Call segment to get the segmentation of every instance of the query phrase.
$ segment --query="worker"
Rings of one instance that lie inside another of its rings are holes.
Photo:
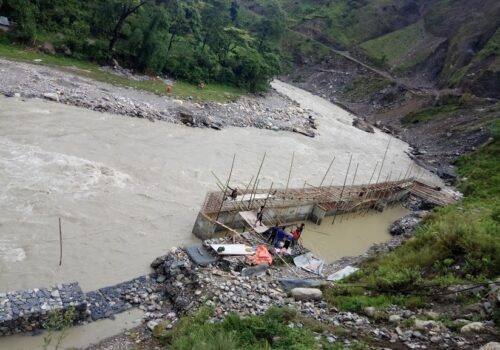
[[[300,233],[301,235],[305,226],[304,222],[303,224],[302,222],[301,225],[297,227],[297,229]]]
[[[293,235],[291,232],[287,234],[286,233],[285,240],[283,247],[284,249],[288,249],[292,243],[293,241]]]
[[[227,198],[231,198],[232,200],[236,200],[238,195],[238,191],[237,187],[233,188],[232,188],[228,186],[228,189],[232,191],[231,192],[229,196],[224,199],[225,201]]]
[[[293,233],[292,247],[294,247],[298,244],[298,240],[299,240],[301,235],[301,231],[297,228]]]
[[[257,220],[255,222],[254,226],[257,226],[257,223],[260,223],[260,226],[264,225],[262,223],[264,209],[264,205],[263,207],[262,205],[257,213]]]
[[[271,229],[270,234],[268,240],[268,242],[272,245],[274,245],[279,228],[278,223],[276,223],[274,227]]]
[[[280,248],[280,244],[284,239],[286,235],[286,228],[287,227],[283,226],[279,229],[278,228],[278,232],[276,236],[276,240],[274,246],[276,248]]]

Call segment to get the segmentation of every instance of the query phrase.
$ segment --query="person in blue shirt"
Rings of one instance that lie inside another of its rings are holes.
[[[274,245],[279,228],[278,224],[277,222],[273,228],[272,228],[268,239],[268,243],[271,243],[269,244]]]
[[[283,226],[278,230],[278,232],[276,236],[276,241],[274,246],[277,248],[279,248],[280,242],[283,241],[286,235],[287,234],[285,230],[286,228],[287,227]]]

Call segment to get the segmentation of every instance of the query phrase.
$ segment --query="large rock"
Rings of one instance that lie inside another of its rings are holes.
[[[462,334],[473,333],[480,333],[484,332],[485,328],[485,325],[481,322],[472,322],[462,327],[460,331]]]
[[[315,133],[310,130],[307,130],[300,127],[294,127],[293,130],[293,132],[297,133],[313,138],[315,137]]]
[[[401,320],[401,316],[397,315],[390,315],[388,320],[390,321],[388,322],[395,323],[399,323]]]
[[[425,320],[415,319],[414,324],[415,328],[419,330],[430,330],[442,328],[438,322],[430,320]]]
[[[500,343],[496,342],[489,342],[481,347],[480,350],[500,350]]]
[[[190,109],[184,106],[179,106],[178,109],[179,116],[182,123],[187,124],[196,125],[197,123],[197,118],[194,112]]]
[[[55,55],[56,53],[56,51],[53,44],[49,42],[44,42],[39,48],[40,51],[46,54]]]
[[[46,99],[53,101],[59,102],[59,95],[56,93],[44,93],[43,96]]]
[[[314,288],[295,288],[291,290],[291,292],[292,297],[296,300],[321,300],[323,296],[322,292],[320,289]]]
[[[373,127],[365,121],[363,119],[357,118],[353,120],[352,125],[357,128],[361,130],[369,133],[373,133],[375,132]]]

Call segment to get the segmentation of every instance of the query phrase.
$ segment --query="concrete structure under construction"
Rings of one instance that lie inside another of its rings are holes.
[[[445,205],[453,202],[453,197],[437,189],[411,178],[402,180],[367,185],[314,187],[305,185],[303,189],[291,189],[277,190],[269,189],[253,191],[244,191],[235,199],[225,198],[222,191],[208,193],[194,225],[192,233],[201,239],[212,238],[217,231],[231,231],[248,228],[255,231],[259,227],[243,213],[250,211],[257,212],[259,208],[264,207],[263,225],[274,226],[274,224],[285,225],[309,219],[318,224],[326,217],[349,212],[372,209],[383,210],[387,204],[398,202],[411,193],[437,205]]]

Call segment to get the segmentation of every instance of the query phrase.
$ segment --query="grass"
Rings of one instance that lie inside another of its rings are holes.
[[[460,158],[456,165],[461,179],[458,187],[464,195],[464,199],[457,204],[435,210],[417,230],[414,237],[391,253],[374,257],[365,262],[359,271],[333,287],[328,287],[324,292],[326,299],[341,310],[361,312],[368,306],[376,307],[375,319],[384,313],[379,312],[392,304],[412,308],[421,308],[433,298],[433,292],[447,287],[457,282],[466,284],[494,280],[500,276],[500,199],[500,123],[497,119],[491,131],[494,141],[475,152]],[[477,296],[460,295],[456,300],[461,306],[477,302]],[[494,311],[493,320],[500,326],[500,309]]]
[[[303,318],[294,311],[286,308],[271,308],[264,315],[243,317],[236,314],[229,314],[220,322],[212,322],[213,310],[209,308],[201,308],[196,314],[184,317],[163,341],[167,349],[178,350],[251,350],[264,349],[309,350],[317,349],[334,350],[347,349],[341,345],[331,344],[321,339],[316,339],[317,333],[326,331],[334,333],[335,329],[316,321]],[[359,342],[348,349],[367,349],[364,343]]]
[[[500,199],[500,122],[497,121],[492,131],[494,141],[477,151],[461,158],[457,163],[458,172],[462,178],[458,186],[464,194],[464,199],[457,204],[435,210],[432,214],[416,232],[415,237],[393,252],[373,259],[363,265],[362,269],[349,282],[365,285],[384,294],[426,292],[432,290],[430,287],[442,288],[456,282],[472,283],[497,278],[500,274]]]
[[[161,80],[152,77],[148,80],[134,80],[123,77],[101,70],[99,66],[93,63],[56,55],[49,55],[41,53],[32,48],[0,43],[0,57],[12,60],[33,63],[37,63],[33,60],[42,60],[36,64],[46,65],[52,67],[98,81],[111,84],[117,86],[132,88],[149,92],[162,96],[171,96],[184,99],[191,97],[195,101],[211,101],[224,102],[237,100],[245,91],[236,87],[217,84],[205,84],[205,89],[198,89],[195,85],[181,81],[177,81],[174,86],[171,94],[166,93],[167,85]]]
[[[371,95],[378,92],[392,84],[391,82],[383,78],[376,76],[378,77],[369,78],[361,77],[357,78],[344,88],[343,95],[355,101],[360,101],[368,99]]]
[[[450,104],[445,105],[425,108],[416,112],[412,112],[403,117],[400,121],[405,125],[409,125],[413,124],[422,123],[439,117],[443,117],[460,109],[460,105]]]
[[[387,63],[391,65],[395,65],[397,61],[401,59],[405,54],[411,50],[412,46],[419,42],[423,38],[425,31],[423,25],[423,20],[407,27],[365,42],[359,45],[374,62]]]

